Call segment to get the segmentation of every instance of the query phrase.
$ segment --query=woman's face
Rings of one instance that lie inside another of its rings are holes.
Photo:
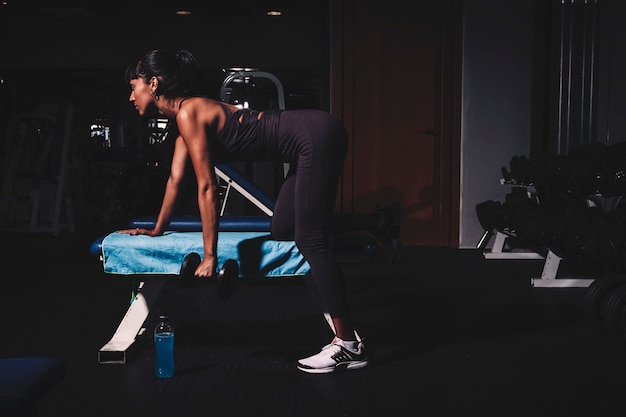
[[[150,84],[146,83],[144,79],[140,77],[140,78],[130,80],[131,92],[129,97],[129,101],[132,102],[139,115],[143,116],[153,109],[154,103],[154,96],[151,94],[152,88]]]

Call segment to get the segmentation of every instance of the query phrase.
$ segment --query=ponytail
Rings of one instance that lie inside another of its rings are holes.
[[[163,50],[152,50],[147,53],[133,65],[129,66],[126,71],[125,76],[127,80],[142,78],[147,83],[153,76],[159,78],[159,86],[156,94],[169,98],[193,95],[198,93],[201,88],[201,77],[200,68],[196,59],[188,50],[180,50],[177,54]]]

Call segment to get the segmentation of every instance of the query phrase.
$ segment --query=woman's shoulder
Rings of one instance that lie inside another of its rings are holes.
[[[233,113],[239,109],[234,105],[218,100],[205,96],[190,96],[182,99],[179,104],[179,110],[183,110],[183,104],[187,107],[196,109],[200,109],[204,111],[221,111]]]
[[[224,102],[207,97],[201,96],[186,97],[180,102],[178,111],[176,118],[178,124],[197,123],[201,123],[207,125],[216,125],[217,130],[221,130],[226,120],[232,114],[237,110],[237,107]]]

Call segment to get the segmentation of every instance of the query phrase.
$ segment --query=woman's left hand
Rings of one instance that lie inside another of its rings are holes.
[[[139,235],[143,235],[152,236],[150,237],[156,236],[156,235],[153,230],[146,229],[142,228],[136,228],[132,229],[127,229],[121,230],[117,233],[122,234]]]

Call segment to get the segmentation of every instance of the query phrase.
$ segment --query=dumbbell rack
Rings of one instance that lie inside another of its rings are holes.
[[[508,238],[516,236],[512,233],[508,233],[505,231],[494,230],[496,231],[486,231],[477,245],[480,248],[487,244],[491,238],[495,236],[493,243],[490,249],[483,250],[483,255],[485,259],[544,259],[545,257],[537,252],[525,249],[507,249],[506,242]]]
[[[507,239],[516,237],[515,231],[505,230],[499,230],[486,230],[477,245],[477,248],[485,248],[491,238],[495,236],[493,244],[491,248],[483,251],[483,256],[487,259],[543,259],[544,256],[532,250],[516,248],[514,249],[507,249]],[[499,180],[501,185],[507,185],[524,188],[529,198],[536,198],[536,193],[533,187],[527,186],[522,186],[503,178]]]
[[[504,230],[486,230],[476,246],[478,248],[485,248],[491,239],[494,238],[491,248],[483,250],[483,255],[485,259],[497,259],[520,260],[527,259],[532,260],[545,259],[541,277],[532,277],[530,281],[531,286],[541,288],[576,287],[587,287],[595,280],[591,278],[557,277],[557,272],[562,260],[562,258],[555,254],[552,250],[548,249],[545,256],[539,252],[528,249],[518,248],[513,249],[507,248],[507,239],[516,237],[515,232]],[[529,197],[536,198],[534,187],[530,186],[525,187]],[[502,178],[500,181],[502,185],[506,185],[521,186],[517,184],[513,184]]]
[[[557,278],[557,272],[562,258],[560,257],[550,250],[548,250],[541,276],[537,278],[531,278],[531,286],[536,287],[587,287],[595,280],[591,278],[575,278],[571,277],[565,278]]]
[[[523,249],[506,249],[506,240],[510,237],[515,237],[514,234],[508,234],[504,231],[485,231],[476,248],[482,248],[495,235],[495,239],[491,248],[482,252],[485,259],[498,259],[502,260],[545,259],[541,276],[531,278],[531,286],[536,287],[588,287],[594,280],[590,278],[557,278],[557,274],[562,258],[557,255],[552,251],[548,249],[545,256],[535,251]]]

